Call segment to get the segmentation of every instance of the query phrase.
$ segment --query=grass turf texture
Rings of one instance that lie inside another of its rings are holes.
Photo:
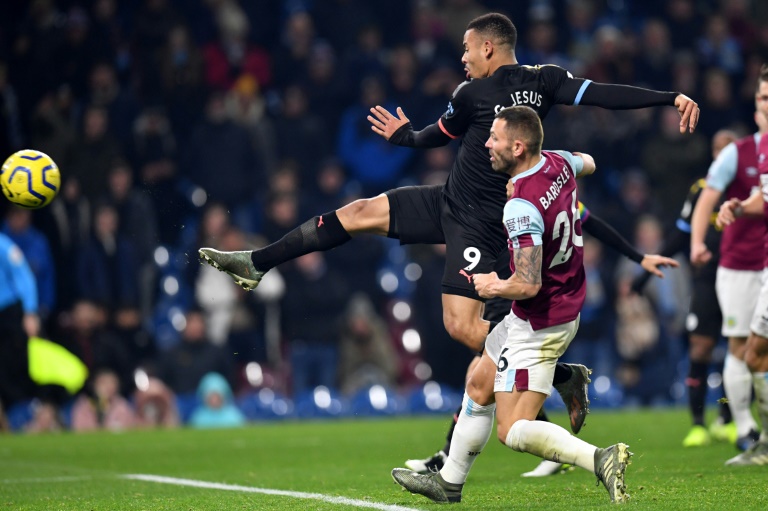
[[[315,493],[420,509],[435,509],[438,505],[405,492],[393,483],[388,472],[409,457],[427,456],[442,445],[447,418],[427,418],[255,424],[243,429],[211,431],[184,430],[26,436],[0,436],[0,510],[252,510],[271,509],[294,510],[345,510],[353,506],[289,497],[178,486],[122,479],[118,476],[131,473],[150,474],[254,487]],[[627,474],[632,509],[768,510],[768,467],[724,467],[724,461],[737,453],[731,445],[715,444],[708,447],[683,449],[681,441],[689,426],[688,415],[681,410],[592,413],[580,437],[601,447],[624,440],[635,454]],[[596,477],[579,469],[563,475],[532,479],[520,478],[520,474],[535,467],[538,460],[529,455],[513,452],[496,441],[495,432],[481,457],[477,460],[464,491],[462,503],[450,509],[482,510],[523,509],[529,510],[590,509],[610,506],[605,488],[595,486]],[[558,424],[567,424],[564,415],[552,416]]]

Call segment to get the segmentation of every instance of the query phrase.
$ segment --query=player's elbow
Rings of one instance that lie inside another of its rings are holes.
[[[520,299],[529,299],[535,297],[539,292],[541,288],[541,282],[537,283],[525,283],[521,288],[521,295],[522,295]]]
[[[594,173],[596,169],[596,165],[593,157],[588,154],[583,153],[580,155],[583,161],[583,166],[582,170],[579,175],[584,176],[590,175]]]

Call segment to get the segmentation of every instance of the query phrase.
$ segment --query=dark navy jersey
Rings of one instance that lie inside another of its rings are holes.
[[[555,65],[529,66],[515,64],[502,66],[488,78],[468,81],[460,84],[454,92],[447,109],[438,122],[439,126],[444,133],[452,138],[463,136],[462,144],[445,187],[445,192],[452,204],[486,221],[498,222],[501,217],[506,200],[505,185],[509,178],[506,174],[496,172],[491,168],[489,152],[485,147],[496,112],[504,108],[514,106],[528,106],[534,109],[542,120],[554,104],[576,105],[591,81],[575,78],[566,70]]]
[[[702,178],[694,182],[690,188],[679,217],[676,222],[676,227],[681,231],[689,235],[692,229],[691,224],[692,215],[693,211],[702,191],[707,185],[706,179]],[[717,211],[714,211],[710,218],[710,224],[705,239],[705,243],[713,255],[713,260],[718,257],[722,233],[722,229],[716,226]]]

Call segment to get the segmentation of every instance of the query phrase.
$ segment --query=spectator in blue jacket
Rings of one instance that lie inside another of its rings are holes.
[[[232,391],[226,379],[218,373],[208,373],[202,380],[198,388],[198,395],[201,405],[195,409],[190,419],[190,426],[197,428],[221,428],[242,426],[246,421],[245,417],[233,402]]]

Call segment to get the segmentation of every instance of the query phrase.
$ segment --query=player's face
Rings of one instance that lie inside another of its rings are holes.
[[[514,153],[514,142],[508,135],[506,128],[506,122],[499,119],[495,119],[492,126],[489,138],[484,146],[489,150],[491,165],[494,171],[505,173],[509,173],[514,166],[516,161]]]
[[[465,32],[463,43],[464,52],[462,58],[462,64],[464,64],[464,69],[467,74],[467,78],[484,78],[488,76],[485,54],[486,50],[483,38],[479,36],[473,28]]]
[[[765,115],[768,115],[768,82],[762,80],[759,84],[758,90],[755,97],[755,107],[756,111],[761,112]]]

